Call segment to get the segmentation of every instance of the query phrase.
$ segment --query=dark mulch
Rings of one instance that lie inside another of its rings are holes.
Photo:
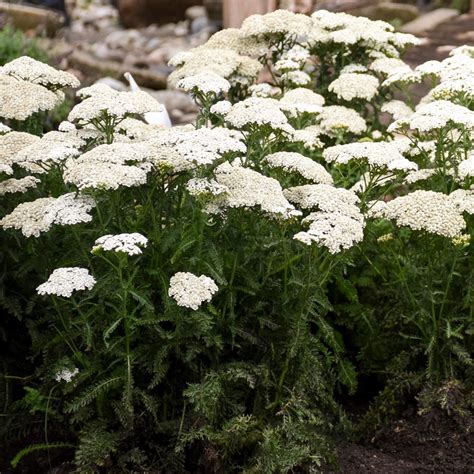
[[[339,447],[339,464],[341,473],[348,474],[378,473],[383,474],[404,474],[427,473],[444,474],[461,473],[470,474],[474,473],[474,431],[469,433],[467,429],[462,429],[451,419],[434,413],[424,416],[414,415],[410,418],[400,420],[385,429],[366,444],[345,444]]]

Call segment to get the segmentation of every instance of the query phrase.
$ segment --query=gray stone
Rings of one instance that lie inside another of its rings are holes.
[[[207,15],[207,11],[205,7],[203,6],[195,5],[188,8],[187,9],[185,13],[185,17],[189,20],[192,21],[200,17],[206,17]]]
[[[459,11],[451,8],[440,8],[422,15],[418,18],[404,25],[400,29],[400,31],[413,34],[422,34],[437,27],[439,25],[459,15]]]
[[[150,91],[150,94],[154,96],[159,102],[165,105],[168,110],[172,111],[176,109],[180,110],[182,113],[187,114],[191,113],[195,114],[198,110],[196,105],[190,96],[180,91],[172,90],[168,89],[166,90],[154,91]]]
[[[120,80],[110,77],[103,77],[96,81],[96,84],[103,84],[107,85],[113,89],[121,92],[126,91],[130,90],[129,89],[125,83],[120,81]]]
[[[207,29],[211,26],[207,17],[208,16],[200,16],[192,21],[190,29],[192,34],[195,34]]]
[[[167,51],[164,49],[156,49],[149,54],[146,59],[147,63],[152,64],[159,64],[166,63],[167,61]]]
[[[87,76],[98,79],[105,76],[109,76],[116,79],[121,80],[125,72],[128,71],[132,74],[140,86],[148,87],[152,89],[163,89],[167,87],[167,76],[153,71],[137,68],[131,68],[124,64],[119,62],[99,60],[92,55],[76,49],[69,58],[70,65],[84,72]]]

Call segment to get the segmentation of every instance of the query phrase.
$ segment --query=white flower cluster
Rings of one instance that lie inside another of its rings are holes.
[[[234,78],[239,79],[243,82],[254,82],[262,68],[261,62],[244,55],[241,55],[232,49],[201,46],[192,50],[185,55],[179,55],[179,64],[172,59],[171,64],[178,66],[176,70],[171,73],[168,78],[168,82],[172,87],[176,87],[181,80],[199,74],[212,72],[221,77],[228,80],[232,83]]]
[[[401,74],[412,71],[409,65],[399,58],[395,58],[383,56],[377,58],[370,64],[369,69],[379,74],[386,76],[391,76],[394,74]]]
[[[291,173],[296,173],[306,179],[314,183],[332,184],[333,182],[332,176],[326,170],[322,165],[307,157],[298,153],[292,152],[278,152],[266,156],[263,161],[268,164],[270,168],[280,168]]]
[[[72,193],[68,193],[57,198],[40,198],[34,201],[19,204],[12,212],[4,217],[0,221],[0,226],[5,229],[13,228],[21,231],[24,236],[28,237],[32,236],[37,237],[43,232],[48,231],[52,225],[70,225],[92,221],[92,217],[88,212],[95,206],[95,202],[91,197]]]
[[[448,80],[442,82],[431,91],[430,95],[435,99],[441,99],[452,100],[461,97],[466,100],[474,100],[474,71],[472,77]]]
[[[310,89],[304,88],[295,88],[286,92],[280,100],[280,109],[288,113],[292,118],[302,114],[317,114],[321,112],[325,101],[324,97],[314,92]]]
[[[77,95],[84,99],[71,110],[68,117],[69,122],[82,122],[87,123],[97,119],[103,118],[105,114],[119,120],[131,115],[143,115],[150,112],[161,112],[163,108],[152,96],[143,91],[127,92],[119,92],[104,84],[97,84],[80,90]]]
[[[228,92],[231,86],[230,82],[219,75],[211,71],[207,72],[204,72],[191,76],[186,77],[180,80],[177,84],[177,88],[178,88],[190,93],[197,91],[205,95],[210,94],[220,95]]]
[[[307,245],[314,243],[325,247],[333,254],[348,249],[358,242],[363,240],[364,219],[357,205],[359,200],[356,194],[352,191],[324,184],[306,185],[286,189],[284,193],[290,202],[297,203],[302,209],[319,210],[309,214],[301,223],[309,226],[308,230],[297,233],[293,238]]]
[[[73,75],[64,71],[59,71],[48,65],[27,56],[23,56],[12,61],[0,68],[0,74],[8,75],[31,83],[38,84],[52,90],[68,87],[77,88],[80,84],[79,80]]]
[[[304,71],[296,70],[291,70],[286,72],[281,75],[281,80],[286,83],[290,84],[293,87],[304,87],[310,84],[312,80],[310,75]]]
[[[446,100],[439,100],[419,105],[414,113],[408,117],[396,121],[387,128],[389,132],[395,131],[406,126],[413,130],[417,130],[421,132],[428,132],[445,127],[450,123],[464,126],[468,128],[474,128],[474,112],[463,106],[455,104]]]
[[[471,152],[469,156],[466,160],[461,161],[461,162],[458,167],[458,171],[460,179],[463,180],[474,177],[474,152]]]
[[[400,100],[392,100],[384,103],[381,108],[381,111],[390,114],[396,120],[402,119],[408,117],[414,113],[413,109],[407,105],[407,104]]]
[[[350,101],[354,99],[361,99],[369,101],[373,99],[378,94],[379,81],[377,78],[369,74],[357,73],[343,73],[329,85],[329,91],[333,92],[340,98],[346,101]]]
[[[83,290],[90,290],[95,286],[96,282],[95,278],[91,275],[87,269],[76,267],[65,267],[54,270],[46,282],[37,287],[37,293],[41,295],[54,295],[68,298],[72,296],[73,292]]]
[[[167,165],[176,172],[192,169],[197,166],[210,165],[223,156],[230,153],[234,153],[241,154],[246,152],[246,146],[240,139],[241,137],[239,133],[222,127],[196,129],[183,127],[181,128],[175,127],[175,128],[160,132],[147,143],[155,147],[157,155],[155,159],[155,164],[159,164]]]
[[[23,193],[30,189],[36,188],[40,180],[32,176],[28,176],[23,178],[17,179],[13,178],[5,180],[0,182],[0,196],[4,196],[6,194],[19,193]]]
[[[144,143],[128,144],[127,142],[101,145],[84,154],[78,158],[67,160],[62,178],[67,183],[74,184],[79,189],[91,188],[96,189],[117,189],[121,186],[128,187],[137,186],[146,183],[148,167],[145,161],[152,161],[156,153],[153,147]]]
[[[56,135],[63,135],[68,136],[68,134],[64,134],[60,132],[49,132],[55,135],[51,136],[45,135],[39,140],[21,149],[13,158],[16,165],[30,172],[39,174],[46,173],[51,166],[64,163],[67,159],[77,157],[80,153],[77,147],[78,143],[73,144],[69,143],[65,140],[59,141],[60,137],[56,137]]]
[[[253,58],[258,58],[265,55],[268,49],[268,45],[266,42],[255,37],[244,36],[241,30],[237,28],[226,28],[216,33],[203,45],[199,48],[209,48],[214,50],[219,49],[231,50],[239,54],[249,56]],[[181,53],[177,53],[171,60],[169,64],[174,67],[182,65],[187,60],[191,59],[193,54],[194,53],[185,52]]]
[[[209,212],[223,212],[228,208],[259,208],[265,213],[277,218],[286,219],[300,215],[284,196],[282,188],[279,182],[275,179],[263,175],[251,169],[242,167],[237,164],[224,163],[215,170],[215,177],[218,184],[226,187],[227,192],[216,200],[214,207],[209,209]]]
[[[5,134],[11,131],[11,128],[3,123],[1,121],[0,124],[0,135]]]
[[[319,137],[323,134],[323,130],[318,125],[313,125],[299,130],[294,130],[291,135],[287,138],[289,142],[301,144],[305,148],[311,151],[317,149],[322,148],[324,145]]]
[[[344,13],[335,13],[324,10],[318,10],[312,15],[313,25],[308,35],[308,42],[313,48],[320,44],[326,45],[329,44],[344,45],[348,47],[355,45],[362,47],[369,51],[379,51],[394,57],[398,56],[399,50],[404,48],[409,45],[419,44],[419,40],[412,35],[395,32],[393,26],[388,23],[381,21],[373,21],[361,16],[357,17]]]
[[[301,14],[295,14],[287,10],[277,10],[265,15],[252,15],[244,20],[241,28],[242,34],[246,37],[254,37],[266,39],[275,35],[296,36],[301,36],[309,33],[312,23],[310,18]]]
[[[217,181],[204,178],[192,178],[187,182],[186,187],[190,195],[197,197],[200,196],[218,196],[228,192],[228,187],[218,184]]]
[[[197,310],[203,302],[211,301],[212,297],[219,289],[213,279],[204,275],[198,276],[188,272],[179,272],[170,278],[169,296],[175,300],[179,306]]]
[[[431,191],[418,190],[412,192],[405,196],[398,197],[384,204],[380,203],[374,213],[377,216],[382,216],[388,219],[395,221],[398,226],[406,226],[414,230],[422,231],[450,238],[458,236],[461,234],[466,225],[461,211],[455,203],[453,198],[442,193]]]
[[[329,135],[335,135],[347,132],[357,135],[361,134],[366,130],[367,126],[366,122],[363,117],[354,110],[343,106],[325,106],[317,118],[320,120],[319,124],[322,130]]]
[[[126,253],[130,256],[138,255],[142,254],[142,248],[147,247],[148,239],[139,233],[121,233],[123,234],[111,235],[105,235],[97,239],[92,250],[94,252],[100,249],[106,251],[110,251]]]
[[[267,126],[275,130],[291,132],[292,128],[289,124],[286,115],[282,112],[279,101],[269,98],[263,98],[251,97],[233,105],[231,109],[225,116],[225,120],[232,126],[238,129],[245,129],[252,126]]]
[[[284,190],[284,196],[291,202],[297,204],[300,208],[310,210],[318,210],[331,213],[332,212],[350,216],[356,219],[361,219],[360,211],[357,205],[359,199],[355,193],[349,190],[335,187],[325,184],[307,184],[309,185],[298,186],[290,188]]]
[[[40,138],[34,135],[23,132],[12,131],[4,135],[0,135],[0,172],[10,175],[14,173],[12,167],[15,163],[14,158],[19,151],[40,140]]]
[[[77,367],[72,370],[68,369],[63,369],[57,372],[54,377],[57,382],[61,382],[63,379],[66,383],[70,383],[75,376],[79,373],[79,369]]]
[[[249,91],[252,97],[265,98],[271,98],[277,96],[281,94],[280,88],[271,85],[267,83],[259,83],[249,87]]]
[[[414,170],[418,168],[415,163],[406,159],[392,142],[357,142],[326,148],[323,153],[324,159],[329,163],[346,164],[352,160],[365,163],[372,167],[383,168],[390,170],[397,170],[401,171]]]
[[[58,93],[53,92],[40,85],[36,84],[9,76],[0,74],[0,117],[7,119],[13,119],[23,121],[35,113],[52,110],[62,101],[63,96]]]
[[[357,243],[362,241],[364,236],[364,224],[362,220],[358,220],[346,215],[334,212],[316,212],[311,214],[303,220],[303,224],[309,224],[308,230],[297,233],[293,239],[298,240],[307,245],[311,245],[313,242],[321,246],[326,247],[331,254],[335,254],[345,250],[349,249]]]

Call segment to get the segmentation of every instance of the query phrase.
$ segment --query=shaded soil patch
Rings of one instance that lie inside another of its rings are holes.
[[[449,473],[472,473],[474,468],[474,433],[461,430],[453,421],[442,416],[432,414],[424,416],[414,416],[410,418],[398,420],[383,430],[365,445],[355,444],[344,444],[339,447],[338,453],[340,472],[347,474],[358,474],[370,472],[388,474],[434,473],[438,474]]]

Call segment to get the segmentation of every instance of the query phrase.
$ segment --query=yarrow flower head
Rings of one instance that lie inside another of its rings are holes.
[[[280,168],[291,173],[295,173],[308,180],[314,183],[319,183],[332,184],[333,182],[332,176],[328,173],[324,167],[310,158],[295,152],[278,152],[266,156],[263,161],[268,164],[272,168]]]
[[[92,197],[73,193],[69,193],[56,198],[40,198],[34,201],[19,204],[12,212],[4,217],[0,221],[0,226],[5,229],[13,228],[20,230],[24,236],[28,237],[32,236],[37,237],[42,233],[48,231],[52,225],[72,225],[85,222],[89,222],[93,219],[89,212],[95,206],[95,202]]]
[[[357,161],[366,163],[371,166],[382,167],[392,170],[417,170],[416,163],[407,160],[391,142],[358,142],[330,147],[324,150],[323,155],[324,159],[329,163],[346,164],[350,161]]]
[[[76,95],[85,99],[75,106],[69,114],[68,119],[71,122],[82,122],[87,123],[101,118],[106,114],[116,119],[122,119],[131,115],[143,115],[149,112],[161,112],[163,108],[152,96],[143,91],[125,92],[119,92],[104,84],[97,84],[80,90]]]
[[[188,272],[179,272],[170,278],[169,296],[175,300],[179,306],[197,310],[203,302],[211,301],[212,297],[219,289],[213,279],[204,275],[198,276]]]
[[[366,122],[363,117],[358,114],[355,110],[342,106],[325,106],[318,117],[322,131],[330,135],[336,135],[340,133],[352,133],[356,135],[360,135],[366,130],[367,126]]]
[[[198,74],[211,72],[231,82],[235,77],[250,83],[255,81],[263,66],[260,62],[247,56],[242,55],[231,49],[225,48],[217,48],[207,47],[204,45],[188,52],[187,56],[180,56],[180,60],[181,64],[168,76],[168,82],[172,87],[176,87],[181,80]]]
[[[38,84],[52,90],[68,87],[74,88],[79,87],[80,83],[78,79],[73,75],[64,71],[59,71],[46,64],[27,56],[23,56],[12,61],[0,68],[0,74],[4,74],[36,84]]]
[[[95,286],[96,282],[95,278],[91,275],[87,269],[76,267],[65,267],[54,270],[46,282],[37,287],[37,293],[41,295],[54,295],[68,298],[72,296],[73,292],[84,290],[90,290]]]
[[[398,226],[405,226],[415,230],[422,231],[446,237],[451,239],[461,234],[466,225],[462,216],[462,212],[456,205],[453,199],[449,196],[442,193],[431,191],[418,190],[412,192],[405,196],[398,197],[378,208],[377,215],[382,216],[388,219],[395,221]]]
[[[248,168],[241,167],[237,164],[224,163],[215,170],[215,177],[218,184],[226,187],[227,192],[218,198],[215,203],[215,207],[209,210],[217,213],[224,212],[228,208],[259,208],[265,213],[273,217],[288,219],[301,214],[287,201],[284,195],[280,183],[275,179],[268,177]]]
[[[377,78],[369,74],[357,73],[343,73],[329,85],[329,91],[333,92],[340,98],[346,101],[350,101],[354,99],[363,99],[369,101],[374,98],[378,92],[379,82]]]
[[[240,133],[226,128],[221,127],[207,128],[205,127],[198,129],[184,127],[180,128],[176,127],[171,129],[157,133],[148,143],[156,149],[156,156],[153,161],[155,165],[167,166],[171,169],[177,172],[193,169],[199,166],[203,166],[212,164],[217,160],[230,153],[240,154],[245,153],[247,149],[244,143],[242,142]]]
[[[23,193],[31,189],[36,188],[40,180],[32,176],[28,176],[18,179],[12,178],[0,182],[0,196],[3,196],[7,194],[18,193]]]
[[[61,370],[56,373],[54,379],[58,382],[65,381],[66,383],[70,383],[75,376],[79,373],[79,369],[77,367],[72,370],[66,368]]]
[[[289,113],[289,115],[295,117],[301,114],[307,113],[308,114],[317,114],[322,111],[322,107],[325,101],[324,97],[306,88],[298,88],[287,91],[280,100],[280,108],[285,112]]]
[[[474,152],[471,152],[471,153],[467,159],[462,161],[459,165],[458,167],[458,171],[460,179],[463,180],[474,177]]]
[[[311,214],[303,220],[303,224],[308,224],[309,227],[307,231],[300,232],[295,235],[293,239],[298,240],[307,245],[314,243],[321,246],[326,247],[331,254],[335,254],[352,247],[357,243],[362,241],[364,237],[364,224],[363,220],[356,219],[339,213],[331,212],[316,212]]]
[[[247,37],[250,36],[266,38],[276,35],[300,36],[308,33],[311,27],[311,19],[303,14],[296,14],[286,10],[278,10],[264,15],[252,15],[243,21],[241,30],[243,35]]]
[[[410,108],[407,104],[400,100],[393,100],[384,103],[381,108],[381,111],[392,115],[395,120],[402,119],[408,117],[414,113],[413,109]]]
[[[410,116],[397,121],[392,124],[387,128],[389,132],[397,130],[402,127],[407,126],[413,130],[417,130],[421,132],[428,132],[446,127],[449,122],[458,125],[462,125],[470,128],[474,128],[474,112],[463,106],[455,104],[446,100],[438,100],[428,103],[419,105],[414,113]]]
[[[279,101],[269,98],[261,98],[251,97],[233,105],[232,109],[226,114],[225,119],[229,124],[238,129],[244,129],[252,125],[263,126],[268,126],[275,130],[290,131],[292,130],[287,118],[281,109]]]
[[[205,95],[210,94],[218,95],[227,93],[231,86],[229,81],[215,73],[211,71],[209,72],[204,72],[181,79],[177,84],[177,88],[182,89],[187,92],[194,93],[196,91]]]
[[[142,254],[142,248],[147,247],[148,239],[139,233],[121,233],[123,234],[109,235],[105,235],[97,239],[92,250],[93,253],[99,250],[108,251],[120,252],[128,254],[130,256],[138,255]]]
[[[14,119],[22,121],[26,119],[35,113],[52,110],[62,101],[63,96],[51,91],[40,85],[19,79],[14,78],[8,75],[0,74],[0,117],[7,119]]]

